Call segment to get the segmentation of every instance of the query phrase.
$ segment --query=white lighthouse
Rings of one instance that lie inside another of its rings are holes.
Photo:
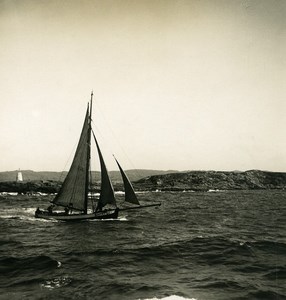
[[[19,168],[16,179],[17,182],[22,182],[23,180],[22,172],[21,172]]]

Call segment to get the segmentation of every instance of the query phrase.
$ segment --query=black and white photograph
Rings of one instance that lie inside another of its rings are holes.
[[[0,282],[0,300],[60,300],[65,299],[140,300],[286,300],[286,54],[286,0],[0,0]]]

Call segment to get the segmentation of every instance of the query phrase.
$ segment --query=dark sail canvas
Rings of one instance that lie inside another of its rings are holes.
[[[59,192],[55,198],[52,202],[57,205],[64,206],[64,207],[72,205],[73,209],[80,210],[86,210],[86,201],[82,201],[87,198],[86,184],[88,173],[87,167],[88,167],[86,162],[87,160],[89,149],[88,139],[89,123],[89,109],[88,107],[86,114],[83,127],[77,148],[72,164],[68,173]]]
[[[97,210],[102,210],[103,207],[108,204],[112,204],[116,206],[116,202],[113,187],[109,177],[108,173],[102,154],[97,141],[94,134],[93,134],[96,144],[99,156],[100,163],[101,169],[101,190],[100,197],[98,203]]]
[[[83,126],[75,154],[71,166],[59,192],[52,201],[53,205],[46,210],[37,209],[35,213],[35,218],[54,219],[64,221],[78,221],[94,219],[116,219],[120,210],[117,204],[112,183],[110,179],[104,159],[99,144],[91,127],[92,101],[93,93],[91,93],[90,105],[88,105]],[[90,199],[92,211],[88,213],[89,188],[91,179],[89,175],[91,154],[91,132],[94,138],[100,163],[101,173],[101,184],[100,195],[96,207],[93,203],[95,199]],[[161,205],[157,203],[145,205],[140,205],[132,185],[132,184],[116,159],[123,181],[125,192],[125,201],[136,206],[129,209],[148,207]],[[123,211],[129,208],[124,208]],[[106,206],[108,208],[103,210]],[[65,210],[58,210],[60,208]]]
[[[122,168],[116,158],[115,159],[117,164],[119,168],[123,181],[124,185],[125,197],[125,201],[131,203],[135,204],[140,205],[140,204],[134,190],[132,185],[130,181]]]

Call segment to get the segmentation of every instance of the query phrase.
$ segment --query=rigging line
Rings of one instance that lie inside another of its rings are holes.
[[[67,171],[69,170],[65,171],[68,164],[71,160],[72,155],[75,153],[75,149],[77,146],[77,142],[76,142],[73,147],[68,158],[65,163],[64,167],[61,172],[59,176],[59,179],[57,180],[61,181],[63,176],[64,171],[65,172],[69,172]]]
[[[99,104],[97,104],[98,110],[99,108],[100,113],[104,120],[104,121],[106,124],[109,130],[116,141],[120,147],[122,151],[123,151],[127,158],[127,155],[124,150],[119,140],[112,129],[108,122],[108,121],[103,112],[101,109]],[[96,128],[98,129],[97,125]],[[111,152],[112,154],[112,151]]]
[[[145,177],[136,170],[138,170],[130,159],[129,157],[122,146],[119,140],[110,126],[107,120],[107,119],[100,108],[99,104],[97,102],[97,107],[98,107],[100,112],[112,135],[117,142],[120,147],[121,151],[123,152],[129,163],[130,163],[134,170],[135,174],[139,177]],[[100,131],[96,125],[95,126],[102,137],[102,135]],[[110,151],[112,155],[113,155],[113,151]],[[93,125],[94,123],[92,119]],[[110,146],[109,148],[111,149]],[[103,138],[104,140],[104,137]]]

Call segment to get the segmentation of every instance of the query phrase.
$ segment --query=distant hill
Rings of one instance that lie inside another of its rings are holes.
[[[234,172],[212,171],[195,171],[174,173],[163,175],[156,175],[141,179],[135,184],[142,189],[155,190],[193,190],[197,191],[220,190],[233,190],[238,189],[242,190],[255,189],[286,189],[286,173],[280,172],[272,172],[256,170],[250,170],[245,172],[233,171]]]
[[[23,177],[23,181],[50,181],[48,180],[57,181],[63,181],[66,176],[67,172],[63,172],[43,171],[37,172],[30,170],[21,170]],[[169,174],[170,173],[177,172],[179,171],[170,170],[166,171],[158,170],[134,169],[128,170],[125,172],[131,181],[136,181],[142,178],[155,175]],[[13,171],[0,172],[0,182],[12,181],[16,181],[16,177],[19,170]],[[116,181],[120,182],[122,181],[121,176],[119,171],[110,171],[109,173],[112,181]],[[93,180],[97,181],[100,180],[100,172],[93,171],[92,176]]]
[[[198,191],[221,190],[238,190],[261,189],[286,189],[286,173],[280,172],[271,172],[256,170],[250,170],[245,172],[235,171],[231,172],[217,171],[191,171],[181,172],[169,171],[147,170],[128,170],[127,173],[134,185],[136,191],[144,190],[151,191],[159,190],[164,191],[178,191],[189,190]],[[53,172],[35,172],[22,170],[24,181],[19,183],[15,182],[17,171],[11,172],[4,172],[0,173],[0,192],[16,192],[20,193],[35,192],[54,193],[58,191],[67,173]],[[111,171],[111,177],[115,190],[122,190],[123,186],[119,172]],[[99,190],[100,186],[99,182],[100,178],[99,172],[93,172],[93,190]]]
[[[61,172],[35,172],[31,170],[21,170],[23,176],[23,180],[26,181],[45,181],[49,180],[60,181],[61,173],[64,179],[67,173],[68,172],[63,172],[63,175]],[[16,171],[12,171],[0,172],[0,182],[11,181],[16,181],[16,177],[18,172],[18,170],[14,170]]]

